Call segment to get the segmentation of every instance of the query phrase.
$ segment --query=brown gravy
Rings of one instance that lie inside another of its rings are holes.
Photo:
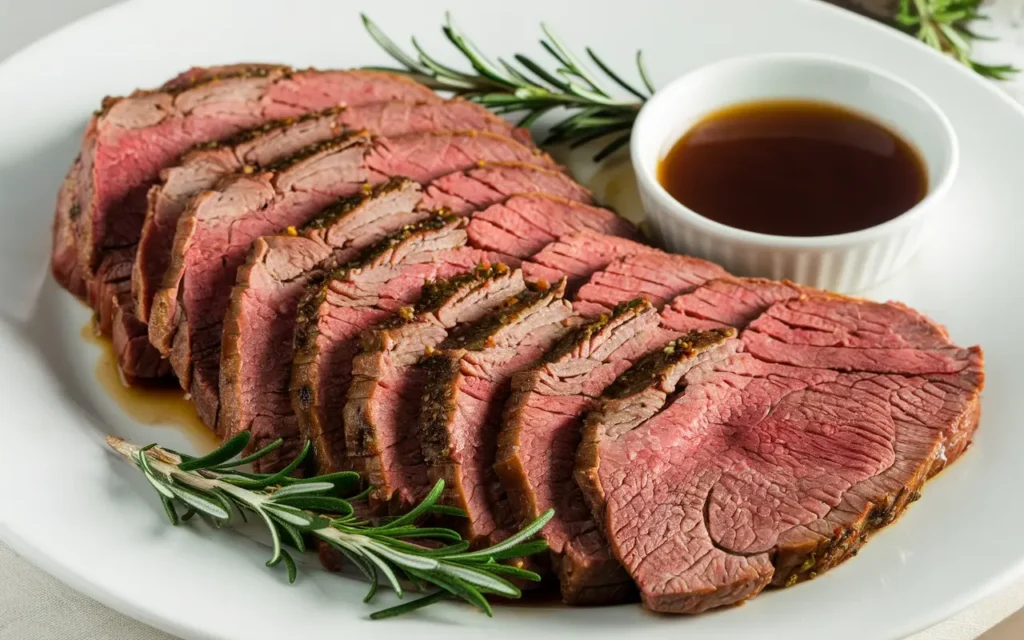
[[[105,392],[120,408],[131,419],[143,425],[174,428],[180,431],[199,452],[208,452],[220,445],[219,439],[199,418],[192,403],[187,400],[182,389],[174,382],[156,386],[128,386],[123,382],[110,339],[97,335],[91,321],[82,328],[81,335],[85,340],[99,347],[101,351],[95,369],[95,378]]]
[[[774,100],[738,104],[712,113],[684,134],[658,166],[658,181],[679,202],[703,216],[732,227],[767,234],[787,236],[821,236],[846,233],[873,227],[903,214],[923,199],[928,189],[926,169],[922,158],[907,141],[877,122],[840,106],[803,100]]]

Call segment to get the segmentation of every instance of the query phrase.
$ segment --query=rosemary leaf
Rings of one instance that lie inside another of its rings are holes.
[[[249,443],[251,437],[249,432],[242,432],[226,442],[216,450],[205,456],[191,459],[182,463],[179,467],[182,471],[191,471],[213,467],[226,462],[241,453]]]
[[[285,532],[291,543],[298,551],[303,552],[306,550],[305,542],[299,529],[286,522],[281,521],[277,521],[276,524],[279,529]],[[282,551],[282,556],[286,555],[286,552]]]
[[[230,518],[230,512],[224,509],[217,499],[210,496],[181,485],[169,483],[165,485],[175,498],[199,512],[208,515],[213,518],[221,520],[226,520]]]
[[[220,463],[215,466],[215,470],[224,470],[248,464],[264,456],[283,445],[283,439],[279,438],[270,444],[255,452],[243,458],[230,462],[226,462]],[[243,435],[248,436],[248,432],[244,432],[235,438],[241,437]]]
[[[436,504],[431,506],[429,511],[432,513],[454,517],[459,517],[464,518],[468,517],[465,511],[459,508],[445,505],[438,505]]]
[[[351,515],[353,511],[351,505],[348,501],[337,498],[325,496],[291,496],[283,498],[278,498],[276,493],[273,499],[276,502],[301,509],[309,509],[324,513],[340,516],[344,516]]]
[[[450,597],[447,592],[440,590],[428,595],[409,602],[386,609],[378,611],[370,615],[371,620],[380,620],[399,616],[404,614],[409,613],[444,600]]]
[[[297,577],[297,567],[295,562],[291,555],[286,551],[282,549],[282,557],[287,569],[287,575],[289,584],[294,584]]]
[[[467,601],[482,611],[491,618],[493,614],[490,604],[479,591],[471,587],[461,580],[453,576],[444,576],[432,575],[428,576],[416,570],[411,570],[410,573],[443,588],[453,594]]]
[[[168,518],[172,525],[176,526],[179,524],[179,520],[176,509],[172,500],[162,495],[161,494],[160,498]]]

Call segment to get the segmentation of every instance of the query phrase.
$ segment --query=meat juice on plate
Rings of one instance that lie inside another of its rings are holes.
[[[95,378],[104,392],[130,419],[144,426],[167,427],[178,429],[198,453],[215,449],[220,443],[215,434],[200,421],[195,409],[176,381],[170,380],[163,384],[141,385],[126,385],[122,378],[110,338],[98,336],[91,321],[82,327],[81,336],[87,342],[95,345],[100,349],[95,368]]]

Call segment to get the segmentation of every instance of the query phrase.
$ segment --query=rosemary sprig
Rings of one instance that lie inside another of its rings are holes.
[[[988,39],[970,30],[969,24],[973,21],[986,19],[979,11],[983,0],[901,0],[895,21],[899,27],[934,48],[953,57],[960,62],[985,77],[1004,81],[1019,70],[1011,65],[989,65],[977,62],[972,56],[972,41]]]
[[[426,52],[416,39],[412,39],[413,54],[406,53],[364,14],[362,20],[369,34],[402,68],[373,67],[378,69],[405,74],[437,90],[447,91],[483,105],[500,114],[523,113],[518,125],[527,127],[552,110],[563,108],[574,111],[553,126],[544,144],[567,143],[572,149],[606,136],[615,136],[594,156],[598,162],[629,142],[630,131],[641,106],[655,91],[639,50],[635,56],[641,86],[627,82],[589,47],[585,49],[587,56],[607,79],[603,80],[594,73],[545,25],[541,25],[544,36],[539,43],[557,64],[552,71],[524,54],[513,55],[514,63],[502,58],[491,60],[463,33],[455,27],[450,15],[446,15],[443,33],[466,59],[473,72],[464,72],[443,64]],[[633,97],[626,99],[615,96],[606,85],[608,79]]]
[[[352,502],[364,498],[367,492],[358,493],[359,479],[356,473],[345,472],[300,479],[288,476],[309,453],[309,443],[289,467],[276,474],[256,474],[237,471],[237,467],[256,459],[281,446],[281,439],[246,458],[235,459],[249,444],[249,433],[239,434],[205,457],[191,457],[153,445],[139,447],[114,436],[107,437],[109,447],[136,465],[159,495],[170,522],[175,525],[198,515],[216,528],[231,522],[235,513],[242,518],[254,513],[266,526],[272,539],[272,555],[266,566],[285,565],[290,583],[295,581],[298,567],[284,545],[305,551],[308,537],[319,539],[345,555],[371,583],[364,602],[372,601],[382,577],[401,599],[404,595],[403,581],[420,587],[431,585],[438,589],[410,602],[371,614],[373,620],[404,614],[447,598],[462,599],[492,616],[486,595],[492,594],[507,598],[520,598],[521,592],[510,580],[540,581],[536,573],[499,562],[504,559],[528,556],[548,549],[545,542],[529,540],[554,516],[551,510],[499,544],[479,551],[469,551],[469,545],[456,531],[446,528],[417,526],[416,520],[431,511],[452,515],[452,509],[436,504],[445,486],[440,480],[426,498],[410,512],[382,523],[372,523],[359,516]],[[433,542],[429,546],[412,540]]]

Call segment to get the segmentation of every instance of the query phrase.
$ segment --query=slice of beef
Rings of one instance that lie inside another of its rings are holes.
[[[618,305],[638,297],[646,298],[652,305],[660,308],[668,302],[687,293],[702,289],[707,282],[730,277],[720,265],[686,255],[664,253],[656,250],[648,250],[617,259],[603,269],[594,273],[579,290],[574,299],[574,309],[582,315],[594,317],[609,312]]]
[[[572,304],[564,298],[566,283],[564,278],[552,286],[534,285],[508,300],[483,320],[449,336],[439,346],[438,351],[422,361],[426,379],[419,422],[420,439],[431,482],[445,480],[444,503],[463,509],[468,516],[463,525],[466,538],[476,546],[487,546],[507,537],[514,526],[514,519],[493,467],[496,453],[498,429],[511,375],[533,363],[573,326]]]
[[[372,71],[294,71],[284,66],[253,64],[191,70],[166,84],[160,91],[137,91],[125,98],[108,98],[87,127],[82,144],[73,210],[72,237],[79,265],[65,286],[73,292],[84,290],[89,303],[99,312],[99,327],[107,334],[113,332],[114,314],[119,318],[121,341],[144,347],[142,326],[129,320],[133,315],[130,279],[122,275],[130,266],[146,211],[146,193],[161,171],[195,143],[227,137],[270,118],[281,118],[341,104],[361,104],[386,100],[439,100],[430,90],[402,76]],[[128,376],[153,377],[161,372],[147,369],[144,363],[160,361],[149,349],[142,349],[141,361],[123,361],[118,364]],[[69,243],[54,244],[54,270],[61,274]],[[119,354],[139,354],[139,349],[122,349]],[[59,211],[57,225],[64,225]]]
[[[693,613],[741,602],[770,584],[783,586],[816,576],[854,554],[871,532],[895,519],[919,494],[922,483],[965,449],[977,425],[984,376],[981,350],[955,347],[941,328],[908,308],[822,294],[773,303],[738,339],[725,338],[725,330],[685,335],[642,359],[606,390],[600,407],[587,418],[575,476],[615,554],[637,584],[645,606],[659,612]]]
[[[427,368],[417,366],[422,358],[440,345],[457,325],[476,322],[526,287],[520,269],[512,270],[500,263],[486,268],[482,267],[450,279],[427,283],[416,307],[403,310],[380,328],[365,332],[360,341],[361,352],[352,361],[352,378],[344,409],[346,453],[354,469],[364,474],[373,491],[370,500],[380,508],[387,506],[395,513],[405,512],[424,498],[431,486],[416,427],[423,390],[427,380]]]
[[[179,221],[171,267],[165,275],[164,285],[155,297],[148,330],[152,344],[168,355],[184,389],[189,390],[204,421],[214,427],[217,420],[221,329],[236,274],[255,238],[301,225],[339,196],[354,194],[366,184],[378,184],[395,174],[423,183],[450,172],[467,169],[480,161],[523,161],[553,167],[551,159],[511,139],[493,134],[475,132],[434,132],[389,138],[376,138],[355,134],[317,144],[259,174],[240,173],[224,180],[215,191],[209,191],[193,199]]]
[[[224,138],[269,119],[301,115],[306,112],[344,104],[363,104],[388,100],[439,100],[430,90],[402,76],[373,71],[292,71],[286,67],[256,65],[221,69],[213,73],[194,75],[188,83],[172,82],[168,90],[138,91],[127,97],[106,99],[100,112],[89,123],[82,144],[82,178],[79,182],[79,202],[82,212],[78,219],[79,251],[83,267],[90,273],[99,263],[106,248],[121,247],[137,241],[142,221],[145,193],[161,171],[196,143]]]
[[[192,196],[213,187],[224,176],[243,170],[255,172],[312,144],[337,137],[347,130],[366,130],[382,136],[391,137],[413,133],[462,129],[489,131],[510,136],[519,134],[525,144],[532,145],[527,134],[520,134],[508,123],[478,105],[462,100],[445,102],[415,102],[397,101],[379,102],[345,108],[338,107],[300,117],[268,122],[221,142],[202,143],[184,155],[178,165],[162,170],[160,182],[147,194],[147,209],[134,266],[132,284],[136,313],[141,320],[148,321],[152,297],[169,265],[177,221]]]
[[[599,318],[569,334],[537,364],[513,375],[510,396],[505,408],[495,467],[518,521],[530,521],[552,507],[556,515],[541,533],[551,548],[554,568],[559,572],[563,600],[571,604],[596,604],[613,602],[630,597],[632,583],[609,551],[572,476],[584,413],[591,409],[606,385],[648,350],[651,336],[662,333],[657,308],[671,298],[691,291],[709,280],[726,275],[719,266],[692,257],[658,252],[645,252],[619,259],[594,275],[580,290],[573,304],[575,311]]]
[[[291,461],[300,435],[288,393],[293,353],[293,342],[298,303],[310,280],[354,259],[362,250],[426,216],[415,209],[421,197],[421,186],[409,180],[394,178],[367,193],[345,199],[318,215],[311,223],[291,234],[261,237],[254,242],[244,265],[239,270],[223,326],[220,377],[220,403],[217,427],[225,439],[247,430],[253,434],[253,447],[257,449],[280,437],[286,439],[284,448],[257,462],[258,471],[275,470]]]
[[[727,327],[743,329],[774,303],[798,298],[804,295],[821,295],[823,292],[802,287],[786,281],[775,281],[759,278],[724,278],[714,280],[688,294],[682,295],[671,301],[661,312],[660,323],[665,333],[655,338],[654,342],[667,342],[691,331]]]
[[[456,173],[440,178],[427,188],[426,197],[430,208],[438,209],[445,208],[460,216],[484,208],[512,194],[546,193],[581,203],[592,204],[594,200],[589,190],[575,182],[564,173],[523,163],[509,162],[474,168],[462,173]]]
[[[444,196],[467,204],[459,212],[468,214],[472,206],[485,207],[522,190],[548,188],[555,193],[571,197],[588,195],[563,174],[522,163],[494,163],[439,178],[422,189],[407,180],[401,189],[386,189],[368,197],[357,198],[358,204],[344,202],[325,211],[293,236],[273,236],[257,240],[244,266],[239,269],[224,328],[221,367],[221,409],[217,427],[227,437],[252,428],[257,443],[282,437],[293,440],[300,431],[287,394],[292,361],[297,302],[306,285],[329,269],[350,259],[354,252],[404,225],[427,216],[438,204],[430,194],[437,192],[436,184],[444,182]],[[262,465],[270,468],[284,457],[264,460]],[[600,210],[592,215],[603,220],[607,215]]]
[[[366,329],[385,320],[398,310],[415,302],[425,282],[431,279],[444,278],[496,261],[501,256],[467,247],[466,219],[440,214],[406,230],[371,250],[355,264],[327,275],[310,286],[299,303],[291,384],[292,400],[303,434],[313,442],[317,470],[321,473],[346,469],[350,466],[345,456],[342,411],[351,375],[352,360],[357,348],[360,334]]]
[[[428,311],[424,317],[403,327],[402,331],[367,337],[363,344],[371,345],[359,359],[359,374],[350,390],[344,413],[348,455],[354,458],[355,470],[372,475],[377,488],[373,498],[377,503],[389,503],[397,510],[405,509],[431,487],[423,471],[424,462],[417,450],[417,433],[411,426],[417,423],[419,396],[424,374],[422,370],[412,366],[427,350],[435,347],[447,337],[450,326],[439,325],[435,316]],[[570,202],[543,193],[532,196],[515,196],[474,215],[468,227],[471,245],[480,249],[493,249],[520,259],[530,256],[539,247],[548,247],[530,259],[526,266],[552,270],[543,264],[546,259],[597,247],[587,258],[574,263],[574,282],[602,267],[621,253],[639,250],[654,251],[633,241],[610,235],[615,233],[635,237],[636,229],[608,211]],[[452,303],[460,316],[479,314],[500,300],[501,287],[490,287],[479,291],[480,299],[458,298]],[[574,232],[553,243],[547,242],[570,231]]]
[[[658,250],[630,239],[586,230],[568,234],[549,244],[530,258],[523,266],[524,274],[528,280],[554,282],[566,277],[566,295],[574,294],[595,272],[605,268],[619,257],[645,252],[657,252]]]
[[[87,293],[78,258],[74,235],[75,220],[81,214],[77,201],[77,185],[81,163],[80,157],[76,157],[65,178],[58,193],[56,208],[52,229],[52,240],[51,271],[58,284],[80,299],[85,300]]]
[[[534,194],[511,198],[488,208],[474,215],[469,229],[470,241],[477,248],[499,251],[521,256],[533,254],[568,233],[589,230],[609,236],[639,240],[639,233],[632,224],[610,211],[546,194]]]

